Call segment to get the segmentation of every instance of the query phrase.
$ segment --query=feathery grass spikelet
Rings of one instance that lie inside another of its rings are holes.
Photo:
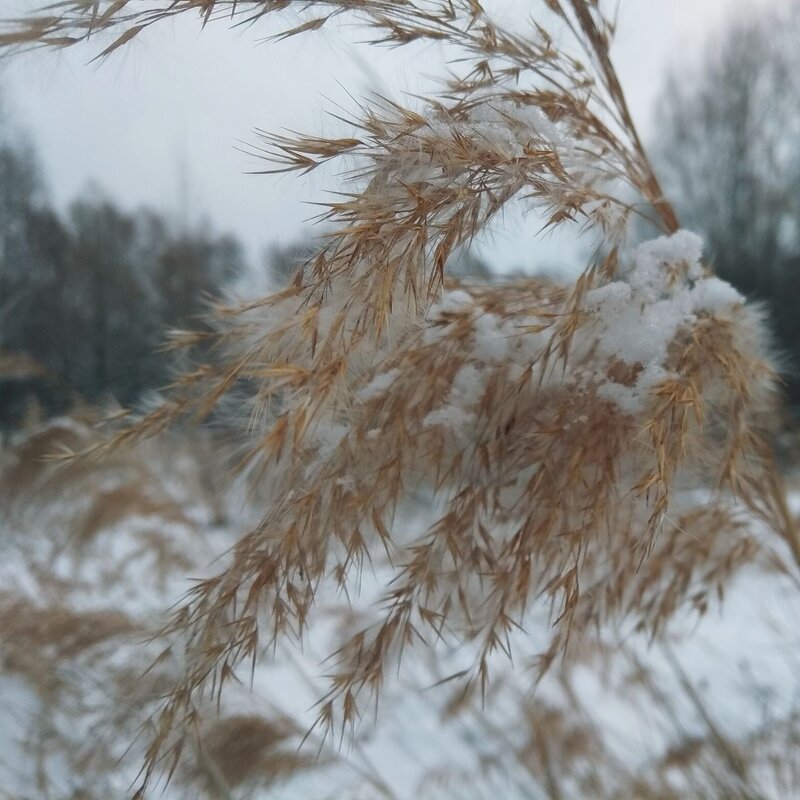
[[[472,646],[473,662],[459,677],[469,690],[489,691],[491,654],[510,650],[512,634],[535,608],[548,608],[552,629],[539,661],[539,675],[599,626],[630,620],[655,637],[677,608],[697,607],[758,549],[746,526],[756,514],[800,556],[800,543],[771,460],[767,427],[776,395],[762,319],[733,289],[706,272],[699,238],[680,229],[644,151],[608,52],[615,25],[592,0],[544,0],[524,33],[505,31],[476,0],[402,2],[333,0],[302,6],[309,17],[282,37],[313,31],[335,16],[351,15],[386,45],[444,41],[458,58],[462,69],[419,109],[380,98],[357,107],[347,138],[261,134],[253,150],[268,161],[263,172],[302,172],[341,159],[353,164],[346,191],[321,214],[330,231],[289,288],[255,302],[216,308],[207,361],[177,377],[160,404],[117,434],[101,451],[158,434],[179,417],[202,420],[236,405],[248,408],[241,466],[268,487],[264,519],[238,541],[224,570],[196,583],[166,631],[182,641],[185,670],[156,718],[144,783],[180,753],[182,730],[206,688],[219,692],[241,663],[289,637],[302,638],[323,586],[351,586],[365,566],[386,554],[393,567],[373,623],[352,633],[338,648],[329,693],[320,701],[318,723],[326,733],[350,730],[406,648],[447,634]],[[512,199],[523,199],[549,227],[577,223],[596,235],[596,251],[573,287],[532,278],[502,286],[452,282],[444,274],[449,255],[479,234]],[[227,14],[249,24],[295,5],[288,1],[179,0],[159,9],[126,2],[61,0],[46,13],[9,23],[0,35],[5,47],[68,46],[105,32],[115,38],[99,53],[103,58],[163,20],[195,10],[205,23]],[[441,511],[424,536],[408,541],[392,522],[414,490],[432,485]],[[626,236],[635,214],[654,220],[665,234],[631,251]],[[546,26],[564,28],[565,42],[556,43]],[[709,489],[701,503],[689,489]]]

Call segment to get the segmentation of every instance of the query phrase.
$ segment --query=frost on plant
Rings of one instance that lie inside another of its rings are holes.
[[[325,732],[345,730],[379,693],[387,673],[411,647],[433,647],[441,637],[463,643],[472,659],[456,680],[487,690],[492,653],[509,649],[510,632],[531,618],[547,620],[537,674],[574,653],[601,625],[636,626],[654,636],[681,606],[704,608],[707,599],[754,550],[743,519],[758,516],[800,554],[763,432],[776,400],[761,315],[705,267],[699,237],[681,229],[644,152],[608,53],[614,29],[597,2],[546,0],[534,6],[535,18],[523,32],[504,31],[476,1],[395,3],[336,0],[298,7],[308,18],[285,35],[315,30],[336,16],[349,15],[384,44],[440,41],[452,50],[456,74],[418,108],[376,98],[355,108],[347,138],[263,134],[252,149],[266,160],[264,172],[309,171],[326,162],[347,161],[347,185],[323,213],[330,232],[288,289],[255,301],[216,308],[213,335],[180,334],[174,344],[189,349],[202,338],[210,357],[179,377],[156,408],[120,431],[108,447],[154,435],[175,419],[217,414],[240,426],[241,465],[265,497],[262,520],[237,542],[224,569],[195,585],[169,627],[186,667],[157,716],[145,776],[175,754],[204,690],[221,691],[240,664],[287,637],[301,638],[328,587],[355,591],[360,573],[379,562],[383,590],[364,624],[339,642],[328,694],[320,701],[318,723]],[[532,278],[502,285],[452,281],[445,273],[450,254],[485,229],[508,202],[525,202],[546,226],[580,225],[596,248],[573,286]],[[167,17],[198,9],[205,21],[228,15],[254,24],[294,3],[176,2],[165,7],[66,0],[48,14],[13,24],[0,38],[7,46],[67,45],[111,31],[105,56]],[[396,520],[411,496],[431,493],[436,517],[421,536],[408,536]],[[646,216],[663,234],[635,248],[628,241],[633,217]]]

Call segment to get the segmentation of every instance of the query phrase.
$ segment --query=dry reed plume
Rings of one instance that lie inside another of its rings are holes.
[[[149,717],[181,673],[180,660],[163,651],[168,642],[158,636],[167,608],[184,589],[187,574],[198,574],[236,538],[231,529],[218,527],[219,510],[197,465],[207,458],[202,441],[177,438],[117,453],[101,462],[89,460],[60,464],[51,457],[64,448],[84,449],[99,441],[90,414],[40,424],[0,444],[0,525],[3,553],[0,581],[0,714],[3,719],[3,740],[0,749],[0,796],[104,799],[124,796],[136,773],[141,747],[134,747],[132,769],[129,749],[149,727]],[[174,780],[185,791],[217,798],[234,789],[267,787],[311,767],[312,756],[296,752],[303,733],[293,721],[263,701],[247,700],[247,715],[236,704],[220,707],[210,702],[197,710],[190,751]],[[327,756],[316,764],[322,767],[332,759]]]
[[[525,32],[505,31],[478,2],[230,2],[187,0],[164,4],[70,0],[4,27],[0,40],[7,48],[62,47],[107,35],[104,57],[167,18],[186,12],[248,24],[296,6],[304,21],[274,39],[316,30],[333,18],[349,15],[369,30],[374,42],[398,47],[423,40],[447,43],[459,73],[417,109],[379,98],[355,108],[348,138],[261,135],[253,150],[267,161],[264,172],[307,171],[337,159],[352,164],[346,188],[321,216],[331,231],[289,289],[247,304],[214,309],[215,334],[178,333],[173,345],[188,348],[205,339],[213,357],[177,377],[162,403],[97,447],[99,453],[155,435],[179,418],[205,419],[245,405],[243,471],[270,488],[264,519],[235,544],[227,567],[194,587],[166,630],[182,644],[184,669],[157,716],[140,793],[161,766],[174,770],[204,692],[221,692],[241,662],[304,632],[315,612],[315,598],[329,586],[352,589],[364,567],[385,557],[392,566],[372,621],[339,644],[328,693],[320,701],[317,723],[325,734],[351,729],[408,647],[442,638],[468,643],[474,657],[457,676],[465,693],[490,691],[490,662],[536,609],[547,608],[552,627],[538,662],[539,675],[602,625],[631,622],[655,637],[676,610],[690,604],[699,609],[759,547],[750,530],[758,517],[800,558],[800,545],[772,464],[766,424],[776,404],[773,378],[761,314],[704,267],[700,239],[680,229],[642,147],[609,54],[615,26],[595,1],[542,0]],[[576,224],[596,235],[596,252],[574,285],[565,287],[534,278],[503,286],[458,284],[444,274],[449,255],[475,237],[514,198],[538,212],[545,228]],[[394,521],[412,492],[432,486],[440,513],[423,537],[408,537]],[[664,235],[632,250],[626,239],[635,214],[658,223]]]

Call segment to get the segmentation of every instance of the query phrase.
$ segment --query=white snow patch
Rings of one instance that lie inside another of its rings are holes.
[[[386,393],[386,392],[392,385],[400,374],[400,369],[391,369],[389,371],[377,374],[369,383],[357,392],[357,398],[363,402],[368,401]]]

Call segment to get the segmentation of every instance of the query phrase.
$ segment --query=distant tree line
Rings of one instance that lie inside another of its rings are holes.
[[[800,407],[800,106],[800,0],[790,0],[769,11],[761,9],[739,19],[706,48],[703,62],[693,68],[684,68],[670,80],[657,106],[657,133],[651,149],[668,197],[676,200],[682,224],[703,234],[716,271],[749,297],[763,302],[768,308],[776,340],[784,360],[784,373],[790,401]]]
[[[34,151],[0,121],[0,351],[27,355],[50,373],[66,401],[70,392],[91,402],[109,394],[126,404],[169,379],[169,361],[158,350],[168,328],[193,324],[207,301],[246,270],[241,245],[232,237],[213,234],[205,228],[181,226],[155,210],[123,211],[97,189],[86,191],[61,214],[48,201]],[[767,305],[783,363],[789,400],[800,408],[800,70],[800,0],[790,0],[774,10],[742,17],[705,50],[704,60],[675,74],[661,93],[651,149],[668,197],[675,200],[683,225],[704,235],[714,269],[748,296]],[[265,249],[262,269],[272,285],[286,283],[314,250],[310,239]],[[471,252],[461,252],[450,265],[454,273],[486,278],[488,266]],[[0,375],[0,419],[15,399],[15,386]]]
[[[179,226],[162,214],[147,208],[131,212],[122,210],[96,188],[85,191],[62,214],[49,204],[34,152],[9,129],[0,130],[0,351],[25,355],[40,365],[46,377],[34,388],[0,375],[0,419],[16,413],[24,395],[34,394],[44,406],[65,406],[78,397],[92,402],[110,394],[123,404],[135,401],[143,392],[163,385],[168,378],[169,360],[158,350],[169,328],[198,323],[193,319],[204,311],[208,296],[216,295],[243,270],[243,250],[233,237],[215,235],[204,228]]]

